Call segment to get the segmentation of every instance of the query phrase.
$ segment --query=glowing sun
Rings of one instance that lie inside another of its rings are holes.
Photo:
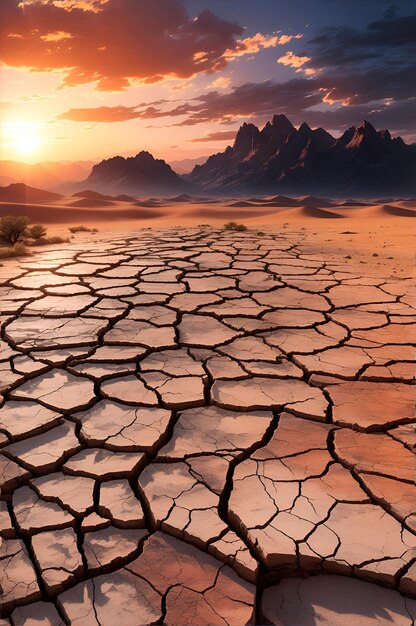
[[[40,148],[42,143],[39,133],[39,126],[34,122],[22,120],[4,122],[3,131],[8,143],[16,151],[23,155],[30,155],[36,153]]]

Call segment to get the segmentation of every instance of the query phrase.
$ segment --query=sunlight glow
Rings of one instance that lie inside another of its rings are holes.
[[[3,122],[1,131],[6,143],[10,145],[14,150],[23,155],[30,155],[36,152],[40,149],[42,142],[39,133],[39,125],[34,122],[23,120],[16,120],[12,121]]]

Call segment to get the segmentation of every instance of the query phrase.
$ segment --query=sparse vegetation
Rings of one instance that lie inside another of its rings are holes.
[[[89,232],[94,233],[98,232],[98,229],[94,228],[89,228],[83,225],[81,225],[77,226],[69,227],[69,231],[74,234],[76,233],[85,232]]]
[[[6,215],[0,218],[0,243],[11,246],[22,240],[25,234],[29,221],[26,216],[18,216]]]
[[[52,236],[50,237],[42,237],[38,239],[31,240],[31,241],[26,243],[31,246],[38,246],[58,244],[65,243],[69,243],[69,239],[67,238],[63,238],[59,236]]]
[[[26,248],[22,243],[16,243],[12,246],[0,247],[0,258],[8,258],[22,256],[29,254]]]
[[[35,240],[38,240],[45,237],[47,232],[47,230],[43,225],[39,224],[36,224],[27,229],[26,236]]]
[[[58,236],[46,237],[47,228],[41,224],[36,224],[28,228],[29,219],[25,216],[15,216],[7,215],[0,218],[0,246],[3,245],[0,249],[0,257],[5,258],[29,254],[27,247],[40,246],[69,243],[69,239]]]
[[[247,226],[238,223],[233,221],[231,221],[223,225],[225,230],[237,231],[241,232],[247,230]]]

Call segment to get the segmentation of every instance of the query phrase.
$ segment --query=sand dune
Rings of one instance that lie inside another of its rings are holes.
[[[66,197],[52,204],[42,203],[0,202],[0,214],[27,215],[32,223],[41,223],[48,227],[48,234],[68,237],[68,226],[85,225],[99,230],[93,237],[111,236],[115,233],[131,233],[141,228],[184,228],[188,226],[211,225],[217,228],[232,220],[244,224],[250,229],[292,232],[295,241],[307,242],[309,253],[313,255],[325,253],[328,258],[342,259],[352,257],[349,262],[360,269],[363,263],[371,276],[390,275],[409,277],[414,273],[414,244],[415,226],[416,201],[402,200],[397,202],[359,205],[349,201],[349,205],[339,203],[330,207],[300,206],[297,200],[293,200],[292,206],[267,206],[281,203],[269,196],[261,203],[250,202],[247,206],[228,206],[232,199],[225,202],[217,198],[214,205],[201,202],[169,202],[156,198],[150,198],[130,203],[124,199],[109,201],[109,205],[94,206],[94,200],[81,202],[84,206],[73,206],[75,197]],[[91,232],[76,234],[73,240],[77,243],[91,240]],[[241,198],[233,201],[242,202]]]
[[[114,200],[118,201],[129,202],[135,202],[137,199],[135,197],[123,194],[121,194],[114,197]]]
[[[137,201],[133,203],[135,207],[136,206],[144,208],[156,208],[164,205],[157,201],[147,200],[149,201]]]
[[[269,196],[268,201],[272,202],[277,203],[281,206],[297,206],[298,204],[298,200],[296,199],[281,195],[277,195],[277,196],[270,197]]]
[[[161,217],[165,217],[168,213],[155,209],[152,207],[147,210],[143,207],[139,208],[134,206],[128,207],[124,205],[118,206],[114,203],[111,203],[110,207],[95,207],[90,205],[90,208],[78,206],[66,206],[38,204],[0,203],[0,216],[8,214],[13,215],[25,215],[29,218],[31,222],[39,222],[46,225],[61,224],[66,224],[70,225],[75,223],[92,222],[99,224],[107,222],[113,222],[143,219],[148,220],[153,220]]]
[[[248,201],[237,201],[227,205],[230,207],[240,208],[258,206],[252,202]]]
[[[369,206],[369,203],[349,199],[345,201],[341,203],[340,202],[340,206],[357,207]]]
[[[203,220],[218,224],[227,220],[243,221],[248,220],[275,223],[283,219],[296,222],[311,218],[317,221],[343,218],[347,220],[374,219],[410,218],[416,216],[416,202],[402,200],[394,203],[371,204],[355,202],[332,204],[327,200],[323,200],[324,207],[317,205],[319,199],[308,195],[306,204],[299,204],[299,200],[292,199],[292,204],[286,207],[280,204],[288,201],[284,197],[266,198],[262,203],[240,200],[225,204],[220,199],[213,200],[209,205],[205,202],[190,201],[178,202],[151,198],[130,202],[127,195],[119,199],[109,200],[94,192],[92,197],[84,197],[88,191],[69,197],[60,199],[52,204],[44,202],[0,202],[0,214],[27,215],[31,221],[47,224],[69,224],[95,221],[99,223],[135,220],[154,220],[162,217],[174,224],[188,225]]]
[[[305,206],[301,208],[301,213],[310,217],[328,219],[341,218],[344,216],[334,211],[329,211],[318,207],[312,206]]]
[[[383,211],[388,214],[397,216],[408,217],[416,217],[416,209],[407,208],[402,206],[393,205],[389,204],[385,204],[383,207]]]
[[[87,198],[90,199],[109,200],[113,200],[114,198],[113,196],[109,195],[105,195],[95,191],[87,189],[88,190],[83,190],[75,193],[74,192],[73,197]]]
[[[297,199],[299,204],[310,207],[330,207],[334,206],[334,203],[325,198],[317,197],[311,195],[302,196]]]
[[[91,198],[81,198],[71,203],[71,206],[76,207],[84,208],[95,207],[103,207],[114,206],[114,202],[108,200],[96,198],[97,199]]]
[[[243,221],[250,218],[257,218],[270,217],[277,212],[274,210],[266,210],[262,207],[255,209],[238,210],[237,208],[233,210],[233,208],[221,207],[209,208],[199,207],[188,211],[182,215],[183,217],[204,218],[215,221],[220,220],[228,220]]]

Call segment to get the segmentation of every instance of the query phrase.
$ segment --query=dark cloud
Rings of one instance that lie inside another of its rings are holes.
[[[169,102],[160,100],[159,106],[122,107],[124,106],[72,109],[62,114],[58,118],[80,122],[114,122],[135,119],[167,119],[184,118],[175,123],[179,126],[192,126],[205,123],[233,124],[240,119],[264,120],[278,113],[287,114],[296,124],[305,121],[312,124],[324,124],[333,128],[342,128],[365,118],[374,118],[376,123],[383,122],[395,128],[405,128],[402,121],[407,120],[408,126],[414,128],[416,123],[416,108],[413,89],[406,77],[408,73],[404,70],[396,72],[384,72],[380,70],[349,76],[333,72],[309,78],[301,77],[281,83],[266,81],[259,83],[246,83],[236,87],[227,93],[215,91],[200,95],[186,103],[169,108],[161,108]],[[334,111],[315,110],[324,101],[328,102],[344,103]]]
[[[355,125],[366,119],[372,123],[376,128],[388,128],[395,134],[399,134],[405,137],[416,133],[416,97],[399,102],[388,103],[373,107],[357,105],[341,107],[333,111],[309,111],[305,116],[306,121],[313,127],[322,126],[326,128],[335,130],[337,129],[342,130],[350,126]]]
[[[316,84],[303,78],[298,78],[282,83],[277,83],[269,80],[261,83],[246,83],[236,87],[229,93],[210,92],[199,96],[186,105],[187,111],[187,116],[185,120],[180,122],[180,126],[195,125],[201,123],[231,123],[240,118],[248,118],[254,116],[272,115],[276,113],[287,113],[293,110],[298,111],[322,103],[322,94]],[[181,108],[177,107],[170,112],[171,115],[177,115]]]
[[[400,60],[406,63],[416,55],[416,14],[401,16],[394,16],[386,14],[384,18],[370,23],[364,30],[360,31],[355,29],[343,27],[329,27],[322,30],[319,35],[309,41],[308,55],[312,57],[310,64],[316,67],[343,67],[368,63],[375,65],[382,63],[390,66]]]
[[[410,66],[398,68],[377,68],[360,72],[343,73],[334,71],[328,71],[319,75],[316,79],[321,88],[327,92],[327,99],[340,102],[347,102],[351,104],[363,104],[392,98],[396,100],[405,100],[415,95],[416,91],[413,76],[416,76],[416,57]]]
[[[318,69],[315,74],[295,74],[295,78],[279,83],[269,80],[258,83],[249,82],[236,86],[229,91],[217,90],[204,93],[181,104],[165,101],[142,104],[135,107],[102,107],[95,109],[73,109],[61,115],[61,119],[71,119],[75,121],[106,122],[134,119],[155,119],[164,118],[179,126],[191,126],[203,123],[230,125],[241,119],[261,122],[276,113],[285,113],[296,123],[322,124],[333,129],[345,127],[366,118],[378,125],[414,132],[416,121],[415,95],[416,91],[416,15],[401,17],[386,14],[382,19],[370,23],[365,29],[337,28],[326,29],[309,42],[308,50],[299,54],[306,56],[295,56],[303,61],[297,70]],[[217,18],[206,16],[203,21],[205,32],[212,32]],[[328,111],[323,111],[323,103],[335,105]],[[241,47],[236,46],[236,55]]]
[[[132,80],[139,80],[150,84],[168,77],[188,78],[196,74],[220,70],[227,65],[226,55],[240,51],[243,29],[238,23],[221,19],[210,11],[205,9],[195,20],[189,16],[181,0],[101,0],[89,4],[95,10],[85,10],[89,5],[85,1],[63,2],[56,0],[34,1],[0,0],[0,61],[12,67],[30,68],[37,71],[63,70],[64,75],[63,86],[71,86],[94,82],[103,90],[118,90],[128,87]]]
[[[222,141],[226,141],[231,140],[232,142],[235,138],[236,130],[230,131],[218,131],[210,133],[204,137],[199,137],[191,139],[190,141],[195,142],[203,142]]]

